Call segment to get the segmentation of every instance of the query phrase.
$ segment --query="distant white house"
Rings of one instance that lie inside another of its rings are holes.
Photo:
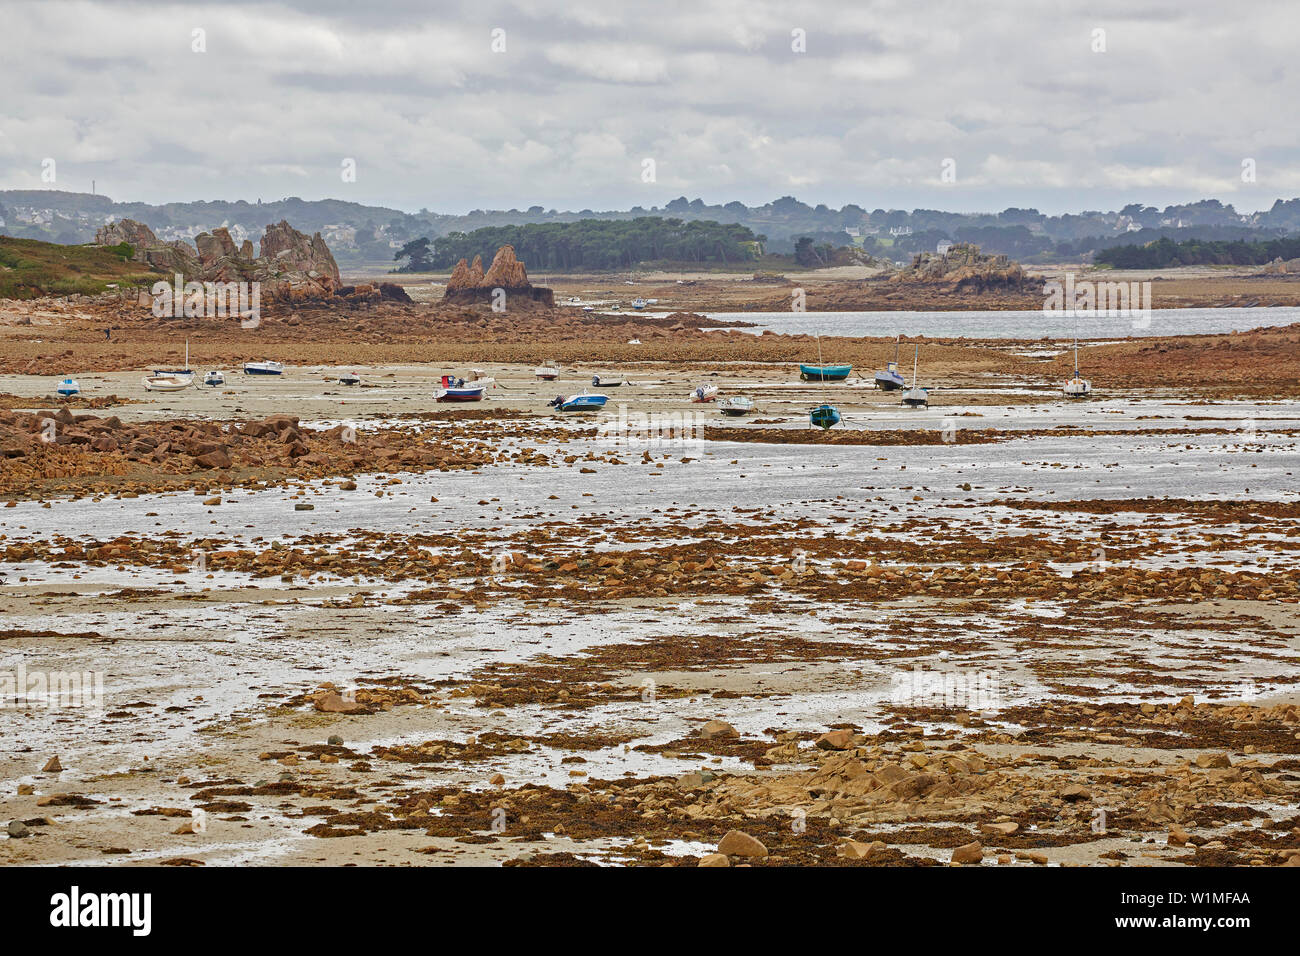
[[[936,246],[936,250],[939,255],[946,255],[954,243],[950,240],[945,239],[939,241]]]

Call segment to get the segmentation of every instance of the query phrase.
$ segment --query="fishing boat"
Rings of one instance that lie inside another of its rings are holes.
[[[851,371],[851,365],[808,365],[800,364],[800,378],[805,381],[841,381],[847,379]]]
[[[893,390],[905,388],[905,381],[903,377],[898,371],[898,353],[901,342],[900,336],[896,340],[896,347],[894,360],[887,363],[886,369],[876,371],[874,377],[877,388],[884,390]]]
[[[79,383],[75,380],[69,377],[61,381],[56,387],[56,394],[62,397],[70,397],[79,393],[80,391]]]
[[[548,407],[554,407],[561,411],[593,411],[602,409],[608,399],[606,395],[589,393],[585,393],[568,396],[558,396],[548,403]]]
[[[225,381],[223,373],[217,370],[211,370],[205,374],[203,381],[204,385],[215,387],[223,385]]]
[[[350,372],[340,375],[338,380],[339,384],[346,386],[359,386],[361,381],[359,374],[355,372]]]
[[[914,369],[912,387],[903,393],[901,400],[903,404],[913,407],[928,406],[929,395],[926,389],[917,387],[917,366],[919,354],[919,344],[914,353]]]
[[[591,384],[595,387],[620,387],[625,383],[623,377],[607,377],[597,374],[593,376]]]
[[[646,300],[640,297],[638,297],[631,302],[633,309],[640,310],[644,309],[647,304]]]
[[[466,383],[463,379],[454,380],[448,375],[443,375],[442,380],[442,387],[435,393],[435,401],[440,403],[447,402],[462,402],[481,401],[488,384],[481,382]]]
[[[827,430],[841,421],[841,414],[835,406],[828,404],[823,404],[813,409],[810,413],[810,421],[814,425]]]
[[[691,394],[691,401],[697,403],[713,402],[719,394],[719,388],[715,385],[699,385]]]
[[[1076,334],[1074,345],[1074,376],[1066,382],[1062,389],[1063,395],[1068,398],[1087,398],[1091,392],[1091,382],[1082,378],[1079,373],[1078,360],[1078,346]]]
[[[748,414],[755,407],[752,399],[746,396],[736,396],[721,400],[718,405],[720,412],[725,415],[738,417]]]
[[[267,360],[258,362],[246,362],[243,366],[243,372],[247,375],[283,375],[284,366],[281,363]]]
[[[553,362],[548,361],[539,366],[535,370],[535,376],[539,379],[545,381],[552,381],[558,379],[561,369]]]

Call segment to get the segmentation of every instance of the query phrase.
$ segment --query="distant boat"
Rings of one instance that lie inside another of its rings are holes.
[[[591,312],[596,311],[594,307],[590,305],[582,306],[582,311],[587,312]]]
[[[1078,345],[1076,334],[1074,345],[1074,376],[1064,384],[1062,391],[1066,398],[1085,398],[1089,396],[1092,389],[1090,381],[1082,378],[1079,373],[1078,362]]]
[[[851,365],[806,365],[800,364],[800,376],[803,381],[838,381],[847,379],[851,371]]]
[[[556,366],[554,362],[546,362],[539,366],[535,370],[535,376],[539,379],[545,381],[552,381],[558,379],[561,370]]]
[[[822,404],[810,412],[810,421],[814,425],[827,430],[841,421],[841,414],[835,406],[828,404]]]
[[[914,407],[928,406],[928,390],[917,387],[917,365],[919,354],[919,344],[914,353],[914,369],[912,387],[903,393],[901,400],[903,404]]]
[[[142,381],[144,388],[148,391],[179,391],[191,387],[194,381],[192,375],[187,375],[164,372],[145,377]]]
[[[359,374],[355,372],[341,374],[338,380],[339,384],[346,386],[358,386],[361,381]]]
[[[247,375],[279,375],[283,374],[284,367],[280,362],[269,361],[251,362],[246,362],[243,366],[243,372]]]
[[[623,385],[624,381],[623,377],[605,377],[598,374],[593,375],[591,384],[595,387],[619,387]]]
[[[554,407],[561,411],[592,411],[602,409],[608,399],[607,395],[583,393],[566,397],[558,396],[548,403],[548,407]]]
[[[730,416],[743,416],[753,410],[754,406],[753,400],[746,396],[736,396],[721,400],[718,406],[722,414]]]
[[[629,340],[627,344],[632,345],[639,345],[643,343],[638,338],[634,338]]]
[[[901,338],[896,338],[896,347],[894,360],[887,363],[886,369],[875,371],[875,383],[878,388],[884,390],[897,390],[905,387],[905,381],[903,377],[898,371],[898,354]]]
[[[75,380],[71,378],[65,378],[55,387],[56,394],[62,397],[70,397],[79,393],[80,391],[79,383]]]
[[[644,309],[647,304],[646,300],[640,297],[638,297],[632,301],[632,307],[637,310]]]
[[[213,370],[206,373],[203,380],[203,384],[212,387],[223,385],[225,381],[223,373],[217,370]]]
[[[691,401],[697,403],[713,402],[719,394],[719,388],[715,385],[700,385],[691,394]]]

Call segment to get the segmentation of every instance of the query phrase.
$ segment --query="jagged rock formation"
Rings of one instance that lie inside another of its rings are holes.
[[[444,301],[462,304],[493,304],[496,289],[504,289],[506,309],[519,302],[536,303],[549,307],[554,305],[553,292],[550,288],[533,286],[528,278],[524,263],[518,259],[513,246],[503,245],[498,250],[489,269],[484,273],[481,257],[476,256],[471,266],[462,258],[455,267],[446,287]]]
[[[320,232],[310,237],[294,229],[285,221],[267,226],[261,242],[261,255],[254,258],[252,241],[246,240],[238,248],[225,227],[196,235],[194,248],[183,242],[162,243],[145,224],[127,218],[100,228],[96,235],[96,245],[117,245],[125,241],[135,249],[133,258],[169,276],[179,273],[188,281],[219,282],[259,282],[262,296],[272,300],[301,301],[333,297],[342,284],[339,269]]]
[[[1021,289],[1029,281],[1020,264],[1011,260],[1005,255],[990,256],[981,254],[978,245],[966,243],[953,244],[944,254],[926,252],[916,254],[908,267],[890,277],[889,281],[910,284],[928,284],[944,286],[951,291],[978,291],[986,289]]]

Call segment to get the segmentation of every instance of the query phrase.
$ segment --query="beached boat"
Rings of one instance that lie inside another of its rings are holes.
[[[284,367],[280,362],[266,360],[258,362],[246,362],[243,366],[243,372],[247,375],[279,375],[283,374]]]
[[[638,338],[634,338],[629,340],[627,344],[632,345],[639,345],[643,343]]]
[[[223,385],[225,381],[222,371],[212,370],[205,374],[203,381],[204,385],[215,387]]]
[[[835,406],[828,404],[824,404],[810,411],[810,422],[814,425],[827,430],[842,421],[840,411]]]
[[[338,380],[339,384],[346,386],[359,386],[361,381],[359,374],[355,372],[350,372],[340,375]]]
[[[609,397],[600,394],[583,393],[569,396],[558,396],[548,403],[548,407],[554,407],[561,411],[594,411],[602,409]]]
[[[718,396],[719,392],[719,387],[715,385],[699,385],[691,394],[690,401],[697,403],[713,402]]]
[[[646,300],[640,297],[638,297],[632,301],[632,307],[637,310],[643,310],[647,304]]]
[[[623,385],[624,381],[623,377],[608,377],[597,374],[593,376],[591,384],[595,387],[619,387]]]
[[[456,386],[441,387],[435,394],[435,400],[440,403],[447,402],[461,402],[482,401],[486,386],[478,385],[468,385]]]
[[[718,405],[719,409],[724,415],[733,416],[743,416],[753,410],[754,406],[753,400],[746,396],[736,396],[721,400]]]
[[[79,383],[75,380],[69,377],[61,381],[55,388],[56,394],[62,397],[70,397],[79,393],[80,391]]]
[[[179,391],[191,387],[194,381],[192,375],[161,372],[146,377],[141,381],[146,391],[158,391],[162,392]]]
[[[800,364],[800,376],[803,381],[841,381],[847,379],[851,371],[851,365],[808,365]]]
[[[1074,376],[1066,382],[1062,389],[1064,396],[1068,398],[1085,398],[1089,396],[1092,389],[1090,381],[1082,378],[1079,373],[1077,335],[1074,344]]]
[[[886,369],[876,371],[874,377],[877,388],[884,390],[897,390],[905,387],[905,380],[898,370],[898,354],[901,338],[896,338],[896,347],[894,360],[887,363]]]
[[[901,398],[902,404],[913,407],[928,406],[929,395],[927,389],[917,387],[917,365],[919,354],[919,344],[914,354],[914,370],[911,388],[904,392]]]
[[[552,381],[558,379],[561,371],[559,367],[553,362],[546,362],[535,369],[535,376],[539,379],[545,381]]]

